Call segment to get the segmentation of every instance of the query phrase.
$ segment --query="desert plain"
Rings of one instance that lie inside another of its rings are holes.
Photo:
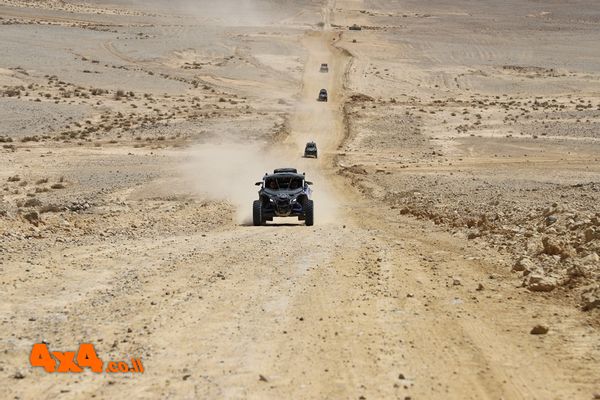
[[[7,399],[151,398],[272,399],[600,399],[600,3],[592,0],[429,0],[224,0],[219,2],[182,0],[0,0],[0,397]],[[261,175],[278,167],[296,167],[314,182],[315,226],[309,227],[294,219],[278,219],[264,226],[251,226],[251,207]],[[144,374],[49,373],[28,363],[34,342],[58,351],[76,351],[80,343],[92,343],[103,361],[142,358]],[[305,143],[314,139],[319,148],[319,159],[302,158]],[[328,103],[315,101],[322,87],[329,91]]]

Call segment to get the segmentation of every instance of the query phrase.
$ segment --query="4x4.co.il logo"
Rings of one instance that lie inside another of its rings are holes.
[[[83,371],[83,368],[87,368],[96,373],[100,373],[104,371],[108,373],[144,373],[144,368],[140,358],[131,358],[131,365],[123,361],[109,361],[105,370],[103,361],[99,359],[93,345],[88,343],[80,344],[77,354],[68,351],[64,352],[54,351],[50,353],[46,344],[42,343],[34,344],[30,356],[30,364],[34,367],[42,367],[48,373],[59,372],[65,373],[67,372],[78,373]]]

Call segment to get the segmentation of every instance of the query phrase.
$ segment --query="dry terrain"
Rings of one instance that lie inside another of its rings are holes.
[[[181,0],[0,0],[0,338],[0,399],[150,398],[309,399],[600,399],[600,6],[595,0],[479,0],[283,0],[203,1]],[[250,213],[256,182],[267,171],[283,166],[297,167],[313,181],[316,226],[307,227],[294,220],[278,219],[264,227],[251,226]],[[143,359],[145,373],[51,374],[28,364],[32,344],[44,342],[54,351],[76,351],[80,343],[93,343],[102,361]],[[311,139],[319,145],[319,159],[302,159],[303,145]],[[329,103],[315,101],[320,88],[329,90]],[[329,63],[329,73],[319,72],[320,63]]]

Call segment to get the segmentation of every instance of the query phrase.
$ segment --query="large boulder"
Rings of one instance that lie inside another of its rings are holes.
[[[558,283],[556,278],[551,277],[543,275],[540,273],[531,273],[524,278],[523,285],[529,290],[535,292],[549,292],[553,290],[557,287]]]

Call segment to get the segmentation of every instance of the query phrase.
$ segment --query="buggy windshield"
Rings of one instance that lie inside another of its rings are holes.
[[[297,176],[293,176],[278,176],[268,177],[265,181],[265,188],[272,190],[293,190],[302,189],[303,179]]]

